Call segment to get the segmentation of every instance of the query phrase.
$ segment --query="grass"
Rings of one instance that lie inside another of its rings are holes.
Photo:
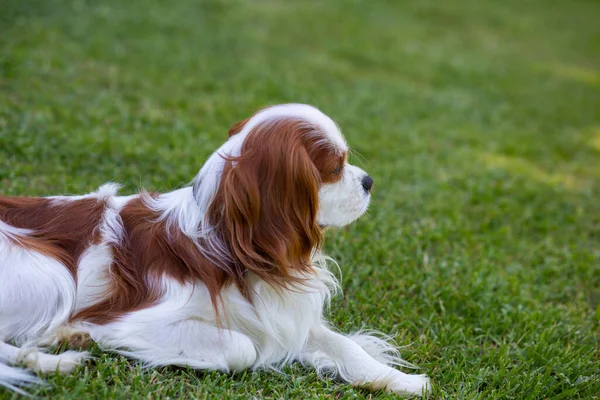
[[[263,105],[292,101],[316,104],[340,123],[350,144],[361,156],[354,159],[375,178],[374,197],[369,214],[348,229],[327,233],[326,251],[341,263],[345,296],[333,302],[331,320],[344,332],[366,327],[396,334],[405,358],[433,377],[435,399],[600,399],[600,24],[600,3],[596,1],[385,1],[166,1],[4,0],[0,14],[0,192],[11,195],[44,195],[89,192],[107,180],[120,181],[126,194],[142,186],[154,190],[171,190],[192,178],[208,155],[225,139],[228,127]],[[284,375],[264,372],[228,375],[173,368],[145,370],[119,356],[96,352],[97,358],[70,376],[48,376],[49,386],[34,393],[49,398],[334,398],[392,397],[318,379],[314,373],[294,364]],[[0,399],[18,397],[0,388]]]

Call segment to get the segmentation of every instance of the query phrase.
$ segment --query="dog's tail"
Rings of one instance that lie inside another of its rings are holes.
[[[0,385],[24,395],[29,395],[20,388],[35,384],[42,384],[43,382],[33,374],[23,369],[10,366],[5,364],[5,360],[1,358],[2,354],[0,352]]]

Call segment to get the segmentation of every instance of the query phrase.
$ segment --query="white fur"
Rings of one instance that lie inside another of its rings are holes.
[[[115,196],[120,188],[119,184],[112,182],[108,182],[101,186],[95,191],[84,195],[74,196],[48,196],[47,198],[52,200],[54,204],[60,204],[66,201],[72,201],[90,198],[101,199],[105,199],[110,198]]]
[[[327,183],[322,186],[319,191],[319,208],[317,216],[318,223],[323,226],[330,226],[341,227],[346,225],[357,219],[367,210],[370,200],[370,193],[363,188],[362,183],[362,179],[367,175],[365,171],[355,166],[347,164],[343,168],[342,178],[338,181],[334,183]]]
[[[83,197],[95,197],[108,202],[100,227],[101,241],[89,247],[80,258],[76,284],[66,268],[54,259],[16,245],[15,241],[33,233],[0,222],[0,384],[14,389],[17,385],[40,382],[34,377],[7,364],[23,365],[37,372],[70,371],[87,357],[88,353],[68,352],[57,355],[43,353],[36,345],[57,343],[65,334],[87,334],[102,347],[143,361],[149,366],[178,365],[225,371],[238,371],[246,369],[278,369],[285,363],[296,361],[312,366],[322,375],[333,375],[352,384],[404,394],[421,394],[429,389],[429,379],[423,375],[406,375],[392,366],[409,366],[385,337],[362,332],[349,336],[334,332],[324,319],[324,312],[331,296],[338,290],[338,282],[327,268],[328,258],[318,251],[313,254],[313,275],[302,287],[278,291],[250,272],[246,278],[255,301],[251,304],[234,285],[223,290],[222,327],[218,325],[207,287],[201,282],[182,284],[166,277],[158,278],[164,295],[154,306],[126,314],[105,326],[83,321],[66,326],[70,314],[102,299],[107,293],[112,259],[111,244],[123,241],[123,225],[118,211],[136,196],[118,197],[113,183]],[[258,113],[235,135],[210,157],[193,182],[192,186],[154,197],[142,194],[145,204],[160,215],[159,219],[167,221],[168,231],[178,229],[198,244],[200,250],[213,260],[227,260],[226,246],[214,238],[206,216],[219,185],[224,164],[222,155],[238,155],[245,137],[258,124],[289,117],[303,120],[325,133],[325,139],[341,151],[347,151],[346,142],[334,122],[314,107],[298,104],[271,107]],[[323,225],[344,226],[366,212],[370,197],[361,182],[366,173],[359,168],[346,164],[340,181],[322,186],[319,192],[318,222]],[[71,201],[82,197],[52,197],[55,202]],[[13,340],[19,347],[8,345]],[[200,246],[200,237],[207,246]]]
[[[79,311],[96,303],[102,300],[104,295],[108,292],[110,281],[110,266],[113,260],[111,245],[120,243],[123,237],[123,227],[121,218],[119,212],[126,203],[136,196],[129,196],[117,197],[115,191],[110,197],[102,199],[107,201],[107,205],[99,228],[102,240],[99,244],[90,245],[81,256],[78,263],[77,278],[77,296],[74,311]],[[101,192],[102,188],[97,192]]]
[[[72,277],[68,270],[56,260],[45,255],[24,248],[14,243],[29,234],[27,230],[15,229],[0,221],[0,340],[11,339],[18,344],[22,344],[43,336],[57,328],[68,319],[75,301],[75,285]]]
[[[82,255],[79,264],[77,279],[77,296],[74,311],[78,311],[99,302],[107,292],[109,287],[109,268],[113,260],[112,251],[106,242],[90,246]]]

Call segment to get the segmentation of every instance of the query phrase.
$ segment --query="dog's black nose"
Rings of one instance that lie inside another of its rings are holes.
[[[373,179],[368,175],[366,175],[363,177],[361,182],[362,186],[366,192],[370,192],[371,189],[373,184]]]

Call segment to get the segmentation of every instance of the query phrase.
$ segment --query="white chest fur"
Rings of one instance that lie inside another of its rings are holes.
[[[258,358],[254,366],[270,365],[287,362],[298,358],[305,347],[311,328],[322,323],[323,310],[330,297],[331,288],[337,284],[332,274],[322,268],[315,268],[315,276],[309,280],[303,285],[285,290],[277,290],[263,281],[250,276],[251,286],[254,292],[254,300],[251,305],[239,292],[228,293],[226,301],[227,317],[231,329],[244,334],[252,340],[258,353]]]

